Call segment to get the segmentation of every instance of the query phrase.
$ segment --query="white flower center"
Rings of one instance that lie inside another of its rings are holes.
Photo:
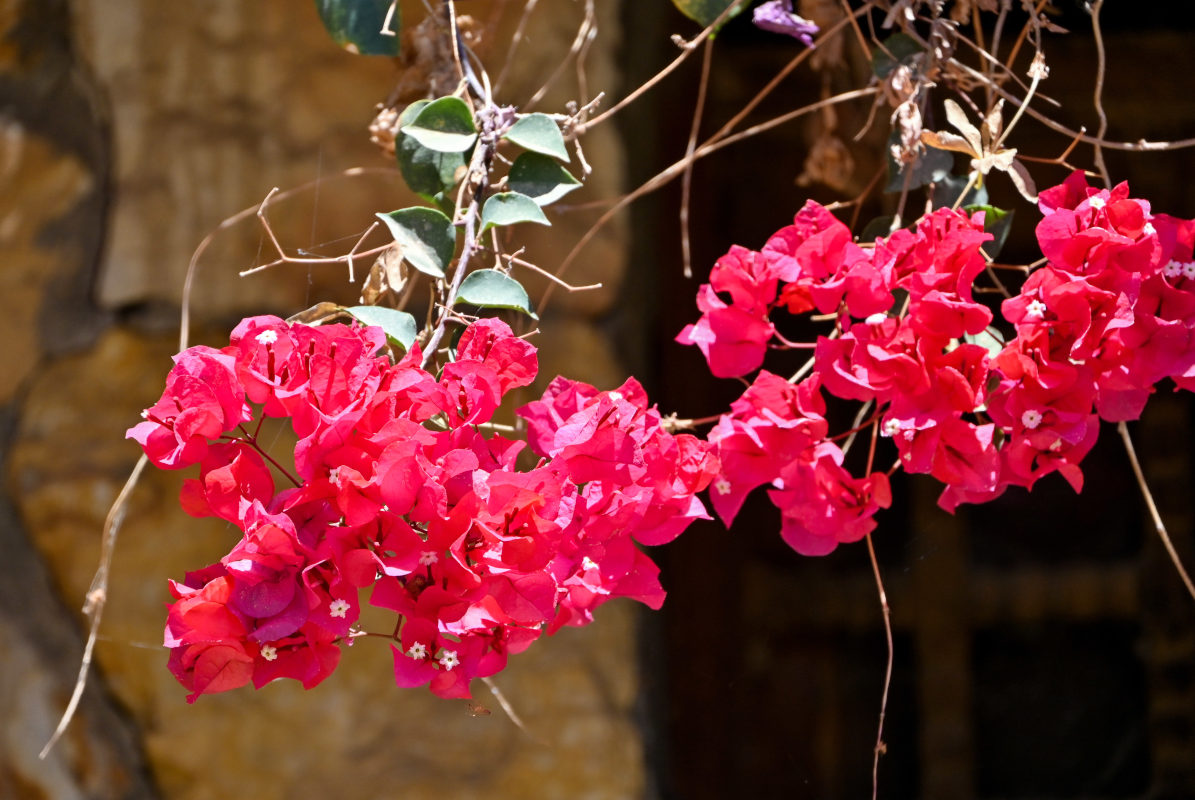
[[[1035,320],[1043,320],[1048,307],[1039,299],[1035,299],[1028,304],[1025,311],[1026,317]]]
[[[267,661],[275,661],[278,657],[277,650],[273,645],[267,644],[262,646],[260,651],[261,657]]]
[[[434,551],[424,551],[420,553],[419,564],[422,566],[429,566],[438,562],[438,554]]]
[[[582,559],[582,565],[583,569],[588,570],[597,569],[598,565],[589,557],[587,556]]]
[[[881,436],[891,438],[901,431],[903,426],[899,420],[893,419],[889,419],[884,422],[881,428]]]
[[[1030,430],[1034,430],[1041,424],[1043,417],[1040,411],[1033,409],[1029,409],[1024,412],[1021,417],[1021,422],[1024,427]]]
[[[730,481],[723,476],[719,476],[713,485],[714,490],[720,495],[726,495],[730,493],[732,488]]]
[[[1089,199],[1089,207],[1096,210],[1104,208],[1107,202],[1101,197],[1096,196]]]
[[[410,646],[406,654],[409,657],[416,660],[423,660],[427,655],[427,647],[423,643],[417,642]]]
[[[1184,277],[1190,279],[1195,279],[1195,262],[1187,262],[1181,265],[1181,270]]]
[[[336,599],[330,603],[329,610],[330,616],[337,618],[345,618],[351,606],[345,599]]]
[[[1163,268],[1163,273],[1166,278],[1176,278],[1184,273],[1183,265],[1177,261],[1172,259]]]
[[[456,652],[448,650],[441,650],[437,660],[444,669],[450,670],[460,663]]]
[[[255,340],[262,345],[268,345],[276,342],[278,338],[277,332],[273,330],[264,330],[255,337]]]

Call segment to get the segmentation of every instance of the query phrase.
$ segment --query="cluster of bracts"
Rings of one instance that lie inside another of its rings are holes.
[[[656,609],[664,599],[657,568],[638,546],[669,542],[707,511],[696,495],[708,486],[713,507],[728,525],[752,490],[765,485],[782,518],[782,536],[799,554],[822,555],[875,529],[874,512],[890,504],[889,470],[867,468],[856,478],[845,466],[844,440],[855,434],[891,441],[897,467],[941,480],[943,508],[988,500],[1056,471],[1079,491],[1082,460],[1096,441],[1100,422],[1136,419],[1159,380],[1195,388],[1195,223],[1155,213],[1126,187],[1095,189],[1079,174],[1040,195],[1038,237],[1045,260],[1002,305],[1003,325],[973,294],[977,277],[988,272],[983,215],[941,209],[871,245],[855,243],[846,225],[812,202],[758,251],[735,247],[717,262],[697,298],[702,317],[677,338],[699,347],[718,377],[757,376],[703,439],[673,432],[633,379],[611,392],[557,377],[539,400],[519,408],[527,444],[494,433],[489,423],[507,391],[532,384],[537,372],[536,349],[496,319],[480,319],[465,330],[450,361],[435,375],[422,368],[418,345],[395,363],[380,354],[387,340],[379,328],[340,325],[306,326],[263,316],[242,321],[223,350],[196,346],[177,356],[162,398],[130,432],[155,464],[168,469],[200,464],[200,478],[186,481],[181,500],[188,513],[222,517],[244,535],[228,556],[174,584],[165,636],[172,672],[196,696],[288,676],[312,687],[335,669],[342,645],[359,636],[360,590],[370,587],[369,603],[397,615],[392,640],[395,679],[402,686],[426,685],[443,697],[469,696],[471,680],[493,674],[545,632],[588,623],[596,606],[614,597],[632,597]],[[275,463],[257,441],[261,421],[287,417],[297,438],[292,465]],[[788,379],[760,369],[770,350],[809,347],[814,364],[806,377]],[[818,314],[832,329],[806,345],[791,343],[776,329],[784,314]],[[824,394],[865,404],[855,428],[830,435]]]
[[[165,636],[172,672],[196,697],[287,676],[310,688],[334,671],[343,645],[359,635],[360,591],[371,587],[370,603],[397,614],[392,646],[395,679],[400,686],[427,685],[441,697],[469,696],[471,679],[492,675],[545,632],[590,622],[594,608],[615,597],[631,597],[658,609],[664,598],[655,564],[635,545],[668,542],[706,511],[695,494],[706,487],[718,468],[709,444],[689,434],[672,435],[635,380],[611,392],[557,377],[540,399],[521,408],[533,463],[520,469],[524,444],[485,430],[507,391],[530,384],[537,373],[536,350],[497,319],[482,319],[463,331],[453,359],[436,376],[421,368],[418,346],[396,363],[376,354],[387,341],[379,327],[288,324],[274,316],[243,320],[226,348],[193,347],[176,357],[163,397],[130,432],[159,467],[179,468],[198,463],[201,477],[185,482],[181,503],[191,515],[222,517],[244,532],[240,542],[221,560],[174,583]],[[292,466],[274,464],[290,486],[278,492],[257,433],[266,417],[289,418],[297,438]]]

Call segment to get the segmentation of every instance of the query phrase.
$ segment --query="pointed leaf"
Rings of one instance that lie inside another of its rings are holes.
[[[513,191],[528,196],[540,206],[544,206],[554,202],[583,184],[554,160],[538,153],[522,153],[515,161],[510,170],[508,177],[509,188]]]
[[[709,25],[724,11],[735,2],[740,0],[672,0],[674,6],[686,16],[695,21],[704,27]],[[740,3],[740,8],[731,13],[731,18],[741,12],[743,6]]]
[[[563,136],[556,122],[546,114],[532,113],[518,119],[502,137],[527,150],[553,157],[566,162],[570,160]]]
[[[402,130],[405,134],[413,138],[420,144],[429,149],[445,153],[463,153],[472,147],[477,137],[476,128],[468,105],[461,99],[454,97],[443,97],[424,106],[409,124]]]
[[[455,304],[465,304],[488,308],[501,308],[521,311],[534,319],[539,319],[533,311],[526,291],[518,281],[503,273],[492,269],[483,269],[471,273],[465,277],[458,291]]]
[[[405,129],[431,101],[421,100],[408,106],[399,118],[399,132],[396,142],[396,156],[405,181],[410,189],[432,203],[436,194],[449,191],[457,182],[458,171],[462,170],[468,161],[464,152],[441,152],[424,147],[417,139],[406,134]]]
[[[897,33],[884,40],[882,48],[878,48],[873,52],[872,63],[873,72],[881,79],[886,78],[898,65],[911,63],[915,57],[925,52],[921,46],[907,34]]]
[[[391,10],[392,0],[315,0],[315,4],[325,28],[336,44],[355,54],[367,55],[398,56],[400,49],[400,40],[398,35],[401,25],[401,12],[399,4],[394,4],[393,14],[386,29],[389,33],[382,32]]]
[[[424,207],[413,207],[384,214],[380,213],[376,216],[387,225],[402,251],[403,258],[419,271],[437,278],[445,278],[445,270],[453,257],[456,245],[456,229],[449,218],[438,210]]]
[[[390,308],[378,306],[356,306],[343,309],[364,324],[382,328],[392,345],[396,345],[404,351],[408,350],[417,337],[417,324],[415,318],[409,313]]]
[[[538,204],[531,198],[517,192],[507,192],[493,195],[486,201],[481,214],[482,233],[494,226],[503,226],[526,222],[532,222],[544,225],[551,225]]]
[[[954,207],[957,202],[960,206],[979,205],[986,205],[988,201],[988,193],[985,186],[971,185],[961,203],[958,203],[959,196],[971,183],[968,176],[961,176],[949,175],[935,183],[932,199],[932,208]]]
[[[937,149],[927,149],[920,153],[912,163],[902,165],[891,156],[892,146],[899,144],[899,132],[894,131],[889,140],[888,170],[889,180],[883,191],[890,193],[903,191],[905,187],[906,171],[913,171],[908,180],[908,188],[913,189],[942,180],[951,172],[954,160],[950,153]]]
[[[1014,214],[1013,210],[1000,209],[990,205],[968,205],[963,208],[969,214],[973,214],[979,211],[983,211],[985,215],[984,222],[984,231],[993,235],[993,240],[983,243],[982,248],[989,258],[995,259],[1007,239],[1011,226]]]
[[[300,323],[308,325],[313,325],[337,316],[342,313],[341,307],[336,303],[321,301],[306,309],[287,318],[287,323]]]

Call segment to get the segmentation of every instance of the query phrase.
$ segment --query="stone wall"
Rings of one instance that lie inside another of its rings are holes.
[[[139,453],[122,433],[158,395],[177,342],[177,317],[188,260],[202,238],[218,231],[200,266],[191,302],[194,340],[219,344],[233,321],[247,313],[291,313],[319,299],[356,300],[342,268],[285,266],[244,280],[236,272],[261,260],[262,235],[253,216],[218,228],[224,218],[255,205],[275,186],[297,191],[270,211],[286,247],[326,252],[367,227],[373,213],[412,202],[368,138],[365,127],[397,78],[395,62],[341,53],[325,36],[311,2],[218,0],[169,4],[150,0],[0,0],[0,342],[0,391],[5,489],[0,499],[0,715],[0,797],[170,797],[614,798],[642,797],[648,783],[635,711],[638,691],[633,609],[619,602],[603,609],[591,629],[566,631],[514,659],[497,681],[527,726],[520,731],[489,696],[478,698],[492,713],[391,685],[389,653],[365,640],[346,653],[338,673],[310,693],[289,682],[203,698],[192,707],[167,671],[161,641],[167,578],[216,559],[233,541],[228,528],[190,519],[176,507],[181,475],[148,471],[132,497],[116,551],[97,664],[79,718],[47,762],[36,758],[70,692],[87,622],[78,611],[96,565],[103,519]],[[625,376],[596,327],[615,301],[626,260],[623,229],[613,225],[570,274],[578,283],[605,282],[602,292],[558,296],[544,327],[543,368],[611,387]],[[529,28],[528,59],[508,84],[516,101],[560,60],[579,23],[579,5],[542,3]],[[587,59],[591,87],[616,81],[617,3],[601,3],[600,36]],[[619,187],[621,154],[609,131],[596,131],[586,143],[591,162],[602,164],[590,196],[610,195]],[[530,240],[528,254],[543,265],[556,263],[589,221],[576,214]],[[420,18],[419,3],[409,3],[407,20]]]

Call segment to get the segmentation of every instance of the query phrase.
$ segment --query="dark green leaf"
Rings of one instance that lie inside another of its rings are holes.
[[[384,214],[380,213],[376,216],[387,225],[401,249],[402,257],[419,271],[437,278],[445,278],[445,270],[454,255],[456,243],[456,230],[449,218],[440,211],[424,207],[413,207]]]
[[[891,193],[901,192],[905,189],[906,172],[912,170],[907,182],[910,190],[932,183],[940,182],[949,175],[953,167],[954,159],[950,152],[931,148],[924,148],[911,164],[901,165],[891,155],[892,146],[899,143],[899,133],[895,131],[889,138],[888,167],[889,180],[884,191]]]
[[[406,352],[417,337],[417,324],[415,318],[409,313],[381,306],[356,306],[343,309],[364,324],[382,328],[392,345],[396,345]]]
[[[401,11],[398,3],[394,7],[394,12],[387,29],[395,35],[382,32],[392,5],[391,0],[315,0],[315,4],[324,25],[330,36],[338,45],[355,54],[367,55],[398,56],[400,48],[399,32],[401,25]]]
[[[570,160],[563,136],[556,122],[546,114],[532,113],[517,120],[502,137],[527,150],[553,157],[566,162]]]
[[[717,17],[737,0],[672,0],[674,6],[686,16],[705,27],[711,24]],[[730,16],[735,16],[740,13],[745,4],[740,2],[739,8],[732,12]]]
[[[481,215],[481,232],[485,232],[489,227],[511,225],[523,222],[532,222],[544,225],[551,225],[540,207],[532,198],[517,192],[506,192],[491,196],[484,204]]]
[[[444,97],[433,101],[424,106],[404,128],[403,132],[428,149],[445,153],[462,153],[470,149],[476,140],[476,128],[468,105],[461,99],[454,97]]]
[[[432,203],[436,195],[450,190],[456,183],[457,174],[467,163],[466,153],[456,152],[439,152],[425,147],[403,131],[403,127],[409,124],[431,101],[421,100],[408,106],[401,115],[399,133],[396,142],[396,152],[398,163],[408,187]]]
[[[898,64],[911,65],[917,56],[924,52],[923,48],[913,39],[904,33],[897,33],[884,40],[881,47],[874,51],[872,59],[873,72],[881,79],[886,78]]]
[[[539,319],[532,310],[527,292],[518,281],[501,272],[489,268],[470,273],[464,278],[458,292],[455,302],[487,308],[497,308],[518,310],[535,319]]]
[[[554,160],[538,153],[522,153],[515,161],[510,170],[508,177],[508,185],[511,190],[527,196],[541,206],[554,202],[583,184]]]
[[[969,183],[969,177],[950,175],[935,183],[932,199],[932,204],[934,208],[946,207],[951,209],[958,202],[960,194]],[[988,194],[985,186],[972,186],[959,206],[976,205],[985,205],[988,201]]]
[[[983,244],[982,248],[989,258],[995,259],[1007,239],[1011,226],[1014,214],[1014,210],[1003,210],[990,205],[977,205],[964,206],[964,210],[971,215],[980,210],[985,213],[984,224],[985,232],[991,233],[994,239]]]
[[[872,220],[865,226],[857,240],[863,243],[870,243],[879,238],[883,238],[889,236],[893,231],[893,226],[899,222],[893,214],[876,218]]]

